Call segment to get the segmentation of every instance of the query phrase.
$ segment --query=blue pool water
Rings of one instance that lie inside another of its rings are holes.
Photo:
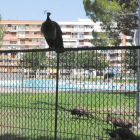
[[[39,80],[27,79],[23,81],[23,85],[22,86],[22,81],[18,80],[10,80],[0,81],[0,86],[9,87],[18,87],[29,88],[45,90],[45,89],[48,90],[56,90],[56,80]],[[101,84],[97,82],[97,84],[89,82],[84,82],[68,81],[64,81],[60,80],[58,85],[58,89],[60,90],[64,90],[79,89],[96,89],[109,90],[113,90],[111,89],[116,90],[114,89],[119,90],[120,90],[120,87],[122,85],[117,83],[111,84],[112,83],[106,84],[103,83]],[[128,90],[135,90],[137,89],[137,85],[133,85],[132,84],[124,86],[124,91],[125,89]]]

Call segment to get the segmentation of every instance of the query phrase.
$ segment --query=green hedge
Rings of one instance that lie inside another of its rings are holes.
[[[131,73],[118,73],[113,77],[118,77],[116,78],[120,77],[125,78],[129,78],[136,79],[137,78],[137,74]]]

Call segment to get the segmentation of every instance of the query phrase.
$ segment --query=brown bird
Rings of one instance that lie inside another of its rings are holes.
[[[112,130],[109,132],[110,131],[105,132],[110,135],[111,138],[118,138],[125,139],[134,140],[138,140],[138,137],[131,131],[127,128],[118,128],[120,129]]]
[[[113,125],[116,129],[117,125],[119,127],[123,127],[128,128],[132,127],[132,124],[127,121],[126,119],[118,117],[112,117],[111,118],[110,113],[108,113],[107,118],[107,123]]]
[[[95,118],[93,116],[87,108],[83,106],[77,106],[72,110],[71,111],[72,116],[73,115],[77,115],[81,117],[81,115],[86,115],[87,117],[90,116],[93,118]]]

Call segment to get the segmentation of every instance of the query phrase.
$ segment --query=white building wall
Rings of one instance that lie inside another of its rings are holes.
[[[92,33],[93,29],[98,32],[103,32],[105,31],[101,30],[101,25],[100,27],[101,22],[97,22],[95,23],[90,19],[79,19],[78,17],[78,21],[57,21],[57,22],[60,26],[63,33],[64,48],[65,47],[72,47],[76,48],[87,47],[94,47],[92,46],[94,45],[89,42],[85,42],[85,40],[89,40],[93,39]],[[28,24],[28,23],[24,24],[20,23],[19,25],[17,20],[17,23],[12,24],[12,29],[8,31],[12,32],[16,32],[16,36],[18,39],[17,44],[14,44],[15,47],[19,49],[25,49],[25,45],[23,44],[21,44],[21,40],[25,39],[26,38],[27,40],[26,33],[28,30],[29,34],[29,35],[33,36],[35,32],[40,32],[40,28],[37,29],[38,26],[36,25],[40,25],[45,21],[40,22],[40,24],[31,24],[29,23],[29,26],[27,30],[26,28],[26,24]],[[39,45],[39,42],[37,41],[38,42],[34,41],[40,39],[40,37],[36,37],[38,36],[34,37],[28,37],[28,39],[32,40],[32,43],[28,44],[25,44],[29,46],[29,49],[31,49],[36,46]],[[49,48],[45,40],[45,44],[43,43],[41,49],[42,47]],[[11,44],[6,44],[3,46],[14,46]],[[109,55],[107,55],[107,59],[111,61]],[[43,41],[44,37],[42,35],[41,40]],[[113,60],[120,60],[120,58],[117,58]],[[7,23],[5,24],[8,28],[8,20]],[[32,28],[32,30],[30,29],[29,31],[29,28]],[[126,38],[129,39],[129,37]],[[117,52],[120,53],[122,52]],[[130,45],[129,43],[128,45]]]

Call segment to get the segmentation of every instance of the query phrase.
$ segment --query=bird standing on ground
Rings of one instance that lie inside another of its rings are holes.
[[[51,20],[49,16],[52,14],[49,12],[47,14],[47,18],[45,22],[43,24],[42,22],[41,31],[45,38],[47,43],[49,46],[49,48],[55,48],[59,49],[60,47],[60,49],[64,48],[63,44],[62,33],[61,29],[57,22]],[[65,52],[63,51],[59,51],[59,53]]]
[[[108,113],[107,118],[107,123],[113,125],[116,129],[117,125],[119,127],[123,127],[128,128],[132,127],[132,124],[130,123],[126,120],[122,118],[118,117],[112,117],[111,118],[110,113]]]
[[[131,131],[127,128],[121,128],[114,130],[110,130],[106,132],[106,133],[110,135],[111,138],[119,138],[123,139],[127,140],[125,139],[134,140],[138,140],[137,136]]]
[[[95,118],[93,116],[87,108],[83,106],[77,106],[72,110],[71,111],[72,116],[73,115],[77,115],[81,117],[81,115],[86,115],[87,117],[90,116],[93,118]]]

